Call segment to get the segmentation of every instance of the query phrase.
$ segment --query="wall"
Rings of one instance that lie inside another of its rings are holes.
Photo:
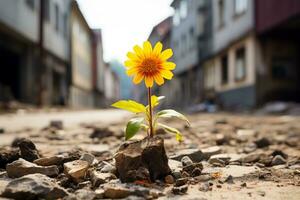
[[[213,28],[214,32],[213,47],[215,54],[221,51],[233,42],[238,39],[244,36],[245,34],[254,29],[254,1],[248,0],[247,7],[246,11],[240,14],[239,15],[235,14],[234,7],[236,0],[224,0],[225,11],[224,18],[224,22],[222,26],[219,19],[220,12],[218,8],[219,6],[219,0],[212,1],[213,5]]]

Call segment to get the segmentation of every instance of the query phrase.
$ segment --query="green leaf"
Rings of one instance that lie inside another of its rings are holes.
[[[135,113],[141,113],[146,112],[146,107],[144,105],[132,100],[121,100],[117,102],[116,102],[110,106],[114,106],[113,107],[125,110]]]
[[[158,97],[154,95],[151,96],[152,107],[154,107],[158,105],[159,105],[160,100],[164,99],[166,97],[164,96],[160,96]]]
[[[134,118],[130,120],[127,124],[125,134],[125,140],[127,140],[131,138],[140,130],[142,123],[144,119],[145,118]]]
[[[186,121],[189,126],[190,124],[187,118],[182,114],[174,110],[170,109],[165,109],[167,110],[163,110],[159,112],[156,114],[157,118],[166,118],[175,117],[180,119]]]
[[[158,123],[159,127],[160,126],[168,132],[176,134],[176,139],[178,142],[182,142],[183,141],[183,137],[179,130],[176,129],[168,126],[164,124]]]

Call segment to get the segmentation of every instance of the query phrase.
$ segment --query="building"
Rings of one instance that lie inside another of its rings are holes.
[[[105,98],[106,102],[105,103],[106,106],[109,106],[114,102],[118,100],[120,100],[120,82],[119,78],[115,72],[112,69],[109,63],[106,63],[105,66],[104,70],[104,74],[105,80],[104,78],[104,83],[105,91],[104,89]]]
[[[283,1],[276,1],[275,5],[273,1],[235,0],[219,0],[213,2],[213,47],[214,55],[204,63],[204,85],[205,99],[209,100],[218,104],[225,109],[251,109],[270,101],[282,100],[295,101],[299,101],[299,69],[295,66],[299,66],[299,22],[299,3],[293,0]]]
[[[206,0],[174,0],[171,5],[174,9],[173,22],[171,32],[171,46],[174,52],[174,57],[173,61],[178,65],[174,71],[175,76],[172,81],[174,105],[181,107],[187,107],[193,104],[199,103],[202,99],[202,81],[203,73],[201,65],[202,61],[210,55],[212,51],[211,47],[212,39],[212,30],[211,15],[212,11],[211,7],[212,1]]]
[[[93,53],[93,58],[92,63],[93,61],[92,81],[94,98],[94,106],[97,107],[101,107],[105,106],[105,98],[104,94],[105,86],[104,88],[105,75],[104,77],[105,71],[105,64],[103,56],[103,43],[102,38],[101,29],[94,29],[93,32],[93,48],[92,55]]]
[[[25,0],[23,1],[14,0],[10,1],[0,1],[0,61],[1,65],[0,78],[0,90],[3,91],[0,95],[0,101],[6,101],[15,100],[31,104],[48,105],[65,105],[67,97],[67,71],[70,63],[69,56],[69,41],[70,35],[68,27],[68,23],[70,15],[70,6],[71,0],[62,1],[56,0],[47,0],[43,1],[33,0]]]
[[[93,92],[93,74],[92,76],[93,68],[93,33],[83,15],[76,1],[72,1],[71,18],[71,66],[70,75],[71,79],[70,84],[70,96],[69,101],[71,107],[93,107],[94,103]]]

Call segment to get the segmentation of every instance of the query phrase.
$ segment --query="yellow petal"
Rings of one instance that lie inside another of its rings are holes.
[[[143,43],[144,55],[148,57],[148,55],[149,57],[152,52],[152,46],[150,42],[148,41],[146,41]]]
[[[131,76],[137,73],[138,71],[139,70],[135,67],[131,67],[133,68],[128,69],[126,72],[128,76]]]
[[[134,51],[139,58],[144,58],[143,51],[143,50],[140,46],[136,45],[133,47]]]
[[[159,85],[162,85],[164,83],[164,79],[163,78],[160,74],[156,74],[154,77],[155,82]]]
[[[173,73],[171,71],[167,70],[163,70],[161,73],[161,75],[165,78],[169,80],[172,79],[173,75]]]
[[[132,52],[128,52],[127,55],[128,58],[132,60],[139,60],[139,58],[136,54]]]
[[[150,86],[150,89],[153,85],[153,78],[150,76],[146,76],[145,79],[145,84],[148,89]]]
[[[173,54],[173,53],[172,49],[167,49],[163,51],[160,56],[161,59],[166,60],[170,58]]]
[[[161,53],[163,46],[161,42],[157,42],[153,50],[153,54],[157,56]]]
[[[139,84],[143,79],[144,78],[142,74],[141,73],[137,73],[134,78],[133,81],[134,84]]]
[[[137,63],[131,60],[126,60],[124,63],[125,66],[128,67],[134,67],[138,64]]]
[[[172,62],[164,62],[163,64],[163,68],[169,70],[174,70],[176,66],[176,64]]]

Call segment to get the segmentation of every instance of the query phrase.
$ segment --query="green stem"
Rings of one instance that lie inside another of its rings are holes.
[[[149,86],[148,91],[148,96],[149,112],[149,123],[150,133],[150,137],[153,137],[154,133],[153,131],[153,127],[152,112],[151,97],[151,89]]]

